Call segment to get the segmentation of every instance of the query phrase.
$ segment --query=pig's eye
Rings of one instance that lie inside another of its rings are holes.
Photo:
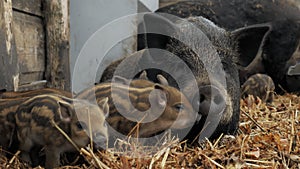
[[[180,111],[184,109],[184,105],[180,103],[181,104],[176,104],[175,107],[176,110],[179,111]]]
[[[76,124],[77,128],[81,130],[86,129],[87,129],[87,127],[86,123],[82,122],[83,121],[78,121]]]

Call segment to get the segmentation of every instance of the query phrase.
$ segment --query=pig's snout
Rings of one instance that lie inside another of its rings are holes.
[[[199,111],[201,115],[207,115],[210,113],[219,114],[223,112],[226,106],[225,96],[218,87],[211,85],[207,85],[205,86],[199,87],[199,94],[200,92],[199,99],[199,104],[198,102],[199,107]]]

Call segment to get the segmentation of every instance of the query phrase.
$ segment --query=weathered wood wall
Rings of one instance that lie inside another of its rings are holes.
[[[0,89],[13,90],[18,91],[34,89],[38,88],[51,87],[70,90],[69,49],[69,4],[68,0],[6,0],[0,2],[0,52],[2,53],[0,56]]]
[[[19,71],[18,66],[17,55],[14,37],[12,28],[13,24],[13,17],[12,4],[10,0],[2,1],[4,0],[0,1],[0,54],[1,52],[0,59],[0,89],[12,90],[16,90],[16,88],[18,84],[18,73]]]
[[[19,71],[19,79],[18,90],[23,90],[35,88],[40,88],[45,87],[46,80],[44,75],[45,73],[46,52],[45,51],[45,36],[43,16],[42,9],[42,0],[25,0],[27,1],[19,0],[12,0],[13,14],[13,31],[15,39],[18,57]]]

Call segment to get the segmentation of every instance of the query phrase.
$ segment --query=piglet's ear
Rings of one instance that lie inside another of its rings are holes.
[[[102,109],[105,116],[106,117],[110,116],[109,115],[109,108],[108,99],[109,101],[108,97],[106,97],[102,99],[98,102],[99,107]]]
[[[237,59],[237,64],[240,68],[240,78],[248,78],[242,76],[252,75],[250,74],[260,73],[264,71],[264,67],[262,61],[263,57],[262,59],[263,49],[265,44],[272,29],[272,27],[270,23],[267,23],[263,24],[259,24],[241,28],[236,30],[232,32],[233,40],[238,43],[239,56]]]
[[[160,84],[168,86],[169,84],[167,80],[163,75],[159,74],[158,73],[157,78]]]
[[[167,102],[168,93],[166,91],[164,87],[165,86],[163,86],[159,84],[155,84],[154,86],[154,90],[151,92],[149,97],[150,101],[151,102],[155,104],[157,106],[161,108],[164,108],[166,106]]]
[[[58,108],[57,110],[60,117],[63,122],[67,122],[67,123],[71,122],[71,118],[72,119],[74,113],[74,109],[73,109],[71,104],[67,102],[63,101],[61,101],[61,100],[57,102],[59,107]]]
[[[139,77],[139,79],[149,80],[148,79],[148,78],[146,70],[143,70]]]
[[[124,77],[118,76],[114,76],[113,78],[113,82],[120,83],[120,84],[129,85],[130,84],[130,80]]]

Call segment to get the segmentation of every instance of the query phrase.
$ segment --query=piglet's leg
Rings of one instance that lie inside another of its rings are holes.
[[[45,168],[48,169],[52,169],[59,166],[60,164],[60,155],[59,151],[56,147],[52,146],[47,146],[45,149],[46,159]]]
[[[32,165],[31,160],[29,152],[23,151],[21,153],[21,159],[25,162],[29,164],[31,167]]]
[[[21,159],[26,162],[30,165],[32,165],[30,155],[29,153],[31,149],[33,146],[33,144],[31,140],[27,138],[23,141],[25,142],[20,141],[21,158]]]
[[[32,165],[32,167],[35,167],[39,165],[40,159],[39,152],[41,151],[42,147],[40,146],[35,146],[30,150],[30,154]]]

